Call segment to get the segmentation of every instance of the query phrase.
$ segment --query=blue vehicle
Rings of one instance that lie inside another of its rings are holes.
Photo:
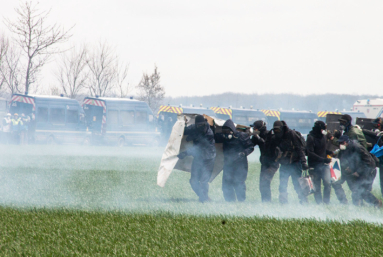
[[[13,93],[9,111],[12,115],[16,113],[29,116],[31,120],[28,126],[28,132],[29,142],[53,144],[57,143],[62,144],[72,143],[81,144],[89,144],[91,135],[86,128],[83,110],[81,106],[76,100],[65,97],[53,96],[38,96],[30,95],[14,94]]]
[[[162,144],[167,143],[171,133],[173,127],[177,120],[177,115],[182,113],[187,114],[194,114],[207,115],[211,117],[216,117],[214,111],[208,108],[189,106],[191,107],[179,105],[179,107],[168,105],[163,105],[159,107],[158,116],[158,125],[161,132],[161,140]]]
[[[215,113],[218,119],[219,118],[224,120],[231,119],[232,119],[234,123],[243,125],[248,126],[252,124],[256,121],[261,120],[267,123],[267,116],[261,111],[252,109],[236,108],[211,107],[211,108]]]
[[[153,112],[145,102],[132,99],[120,98],[96,97],[84,97],[83,107],[85,114],[88,128],[92,133],[92,143],[97,144],[102,144],[123,146],[129,144],[133,144],[158,145],[160,133],[156,131],[156,127]]]
[[[277,120],[281,120],[285,121],[289,128],[298,131],[303,134],[308,134],[311,130],[314,124],[314,122],[318,120],[318,118],[317,114],[310,111],[286,111],[282,110],[278,111],[268,110],[264,110],[264,111],[268,117],[268,121],[272,128],[273,123]]]

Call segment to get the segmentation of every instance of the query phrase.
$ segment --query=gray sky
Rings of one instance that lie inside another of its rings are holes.
[[[383,0],[371,1],[263,1],[173,0],[111,0],[107,1],[75,0],[40,0],[40,6],[44,9],[52,8],[51,20],[68,27],[76,23],[70,44],[95,43],[103,39],[115,46],[120,58],[130,64],[129,75],[129,84],[136,85],[144,72],[152,72],[155,63],[158,67],[168,96],[197,95],[226,92],[259,93],[277,93],[290,92],[299,94],[320,93],[373,93],[382,88],[383,74]],[[0,16],[14,18],[14,9],[19,2],[2,0]],[[54,62],[44,70],[45,78],[42,84],[52,84],[56,82],[49,75]],[[0,31],[6,31],[5,25],[0,23]]]

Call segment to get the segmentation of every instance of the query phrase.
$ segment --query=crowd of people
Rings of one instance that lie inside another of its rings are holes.
[[[332,134],[328,132],[326,124],[321,121],[316,121],[306,139],[297,131],[290,129],[284,121],[275,121],[271,130],[267,130],[265,122],[261,120],[256,121],[251,125],[253,132],[249,133],[236,128],[232,120],[227,120],[219,131],[216,127],[210,126],[202,115],[196,115],[194,124],[190,125],[186,124],[184,133],[187,141],[193,142],[193,146],[178,155],[181,160],[190,154],[193,158],[190,183],[192,188],[199,198],[200,202],[211,201],[208,195],[209,187],[209,181],[213,171],[216,154],[216,148],[215,143],[223,143],[224,164],[222,182],[222,188],[224,199],[229,202],[236,201],[246,201],[246,182],[248,171],[248,163],[247,156],[253,152],[255,146],[259,145],[261,167],[259,185],[262,201],[271,202],[271,181],[279,169],[279,203],[288,204],[288,195],[287,191],[289,178],[291,177],[294,188],[301,204],[308,204],[308,195],[302,188],[299,182],[303,172],[308,170],[315,187],[314,197],[317,204],[330,204],[331,187],[335,192],[336,196],[341,205],[349,203],[342,185],[346,182],[351,191],[352,204],[359,206],[366,202],[377,207],[382,207],[382,201],[378,199],[371,193],[372,185],[377,173],[377,167],[382,171],[383,162],[367,150],[369,146],[362,130],[357,126],[352,126],[352,119],[350,115],[342,115],[339,121],[341,129]],[[333,158],[339,158],[341,167],[341,178],[335,182],[331,182],[330,167]],[[383,119],[375,119],[374,124],[376,129],[373,133],[377,144],[382,147]],[[382,194],[383,194],[383,181],[381,172],[380,178]],[[329,145],[334,145],[338,149],[331,152]],[[321,190],[323,183],[323,196]]]
[[[27,144],[30,139],[31,125],[31,120],[30,116],[26,115],[23,113],[19,116],[18,112],[13,114],[9,113],[3,118],[2,125],[2,142],[5,144]]]

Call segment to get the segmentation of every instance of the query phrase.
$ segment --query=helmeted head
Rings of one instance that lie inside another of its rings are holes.
[[[319,120],[314,123],[313,131],[314,133],[319,135],[320,134],[325,134],[326,130],[326,124],[322,121]]]
[[[282,121],[276,120],[278,121],[275,121],[273,125],[273,129],[275,136],[279,139],[283,137],[284,131],[284,123]]]
[[[11,113],[6,113],[8,114],[5,116],[10,117],[12,116]]]
[[[252,127],[254,128],[254,131],[262,131],[266,130],[266,123],[262,120],[258,120],[256,121],[251,125],[249,126]]]
[[[197,115],[195,118],[195,126],[197,131],[200,132],[204,132],[205,130],[206,123],[205,118],[201,115]]]
[[[18,113],[14,113],[14,116],[17,117],[18,117]]]
[[[350,126],[352,121],[352,117],[350,115],[346,114],[344,116],[343,114],[339,120],[341,128],[341,130],[343,130],[349,126]]]

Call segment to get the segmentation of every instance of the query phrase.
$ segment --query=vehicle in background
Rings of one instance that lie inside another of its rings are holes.
[[[383,99],[377,99],[372,99],[358,100],[354,103],[353,108],[352,108],[354,112],[360,112],[364,113],[366,118],[369,118],[374,119],[379,117],[383,117]]]
[[[267,122],[267,116],[261,111],[252,109],[236,108],[211,107],[210,109],[214,111],[217,118],[225,120],[230,119],[232,119],[234,123],[243,125],[248,126],[258,120],[263,120],[266,124]]]
[[[85,144],[89,144],[90,140],[90,134],[86,130],[84,115],[83,109],[77,101],[66,97],[54,96],[37,96],[31,95],[13,94],[11,99],[9,112],[13,115],[18,112],[19,117],[23,114],[28,115],[31,120],[28,126],[28,137],[29,143],[42,143],[53,144],[57,143],[64,144],[68,143]]]
[[[311,130],[313,126],[314,122],[318,120],[318,118],[316,114],[310,111],[298,111],[290,110],[292,111],[278,110],[280,111],[272,110],[262,110],[263,113],[267,116],[269,124],[273,124],[276,120],[281,120],[285,121],[289,128],[298,131],[302,134],[308,134]]]
[[[97,97],[85,97],[83,103],[83,107],[85,114],[88,130],[92,132],[92,143],[97,144],[115,145],[122,146],[129,144],[132,144],[158,145],[160,133],[156,131],[156,126],[153,113],[147,103],[133,99],[121,98]]]
[[[326,123],[326,118],[328,114],[341,114],[341,112],[335,111],[334,112],[330,111],[321,111],[317,112],[317,114],[318,120],[322,121]]]
[[[366,118],[366,116],[363,112],[345,111],[345,110],[341,112],[335,111],[336,112],[321,111],[317,113],[318,119],[324,121],[322,122],[326,122],[326,116],[329,114],[349,114],[352,118],[352,125],[355,125],[356,123],[357,118]]]
[[[159,131],[161,131],[161,141],[163,144],[167,142],[170,136],[173,127],[177,120],[177,115],[182,113],[189,114],[195,114],[206,115],[212,117],[216,117],[214,111],[208,108],[190,106],[190,107],[180,105],[179,107],[168,105],[161,105],[157,114]]]

